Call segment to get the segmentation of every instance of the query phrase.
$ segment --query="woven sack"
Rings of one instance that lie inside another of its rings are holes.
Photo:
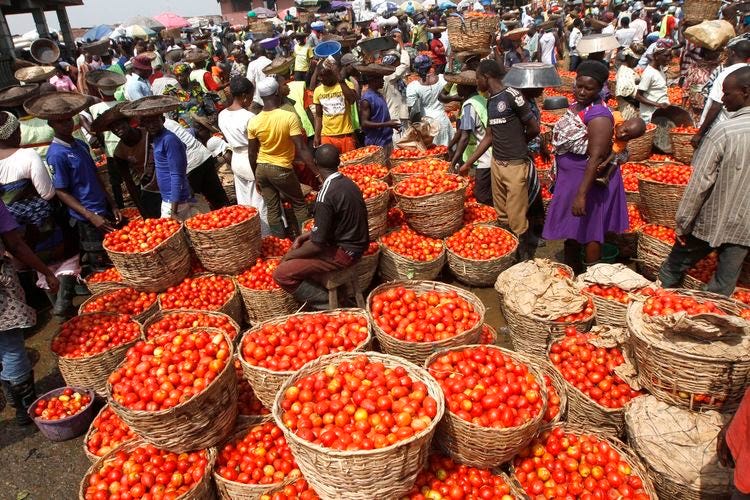
[[[283,384],[273,405],[272,413],[278,426],[282,429],[302,475],[323,500],[349,499],[353,500],[398,499],[412,488],[419,472],[424,466],[429,454],[431,441],[436,428],[444,413],[444,400],[440,386],[427,371],[398,357],[367,351],[368,358],[374,362],[382,362],[387,368],[404,367],[411,379],[424,383],[427,387],[427,393],[437,401],[437,414],[428,427],[408,438],[381,449],[349,451],[338,451],[305,441],[292,432],[283,424],[281,404],[285,390],[302,378],[321,371],[327,366],[350,360],[363,353],[341,353],[324,356],[306,364]]]
[[[499,274],[513,264],[516,258],[516,249],[518,245],[518,239],[511,233],[500,228],[494,228],[499,231],[503,231],[509,234],[512,238],[514,242],[513,248],[505,255],[491,259],[479,260],[462,257],[449,248],[446,240],[446,246],[447,260],[449,268],[459,281],[468,285],[480,287],[489,287],[494,284]],[[491,226],[486,223],[485,226]]]
[[[208,230],[192,229],[186,224],[186,230],[195,253],[197,257],[205,269],[213,273],[222,274],[236,274],[250,267],[260,255],[261,239],[261,228],[260,217],[257,211],[247,219],[226,227]]]
[[[403,212],[410,227],[419,233],[432,238],[444,238],[454,233],[462,226],[465,197],[467,182],[462,178],[455,176],[461,179],[459,188],[455,190],[441,193],[418,196],[407,196],[398,193],[398,183],[394,187],[394,194],[400,208]]]
[[[372,326],[381,348],[387,354],[397,356],[416,364],[423,365],[426,359],[436,352],[449,348],[457,347],[479,343],[482,325],[484,323],[485,311],[484,305],[477,296],[461,288],[435,281],[392,281],[380,285],[371,291],[367,298],[367,311],[371,318]],[[456,292],[458,296],[465,300],[480,314],[480,318],[473,327],[447,339],[429,342],[412,342],[398,339],[385,332],[372,317],[371,306],[374,297],[391,289],[403,287],[414,292],[418,295],[431,291],[442,292]]]

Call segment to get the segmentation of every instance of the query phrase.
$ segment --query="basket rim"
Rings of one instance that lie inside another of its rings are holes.
[[[27,413],[36,424],[38,422],[44,425],[58,426],[57,425],[66,423],[77,417],[79,417],[94,404],[96,398],[96,394],[94,390],[71,385],[65,385],[48,391],[35,399],[33,403],[27,408]],[[62,393],[66,389],[72,389],[76,392],[85,393],[90,397],[90,401],[86,406],[81,408],[77,413],[60,419],[52,420],[47,420],[33,414],[33,410],[37,406],[39,402],[46,398],[56,396]]]
[[[394,196],[411,200],[419,200],[444,195],[457,193],[465,190],[468,185],[468,181],[463,177],[457,174],[446,173],[445,175],[458,177],[462,183],[455,189],[438,193],[433,193],[417,196],[412,196],[400,194],[397,191],[397,187],[403,182],[411,179],[404,179],[396,183],[392,188]],[[408,176],[412,178],[419,175],[431,175],[434,173],[420,173]]]
[[[637,174],[637,179],[640,185],[641,182],[666,186],[670,186],[676,188],[681,188],[685,189],[687,186],[687,184],[678,184],[662,182],[644,178],[639,174]]]
[[[191,308],[187,309],[179,307],[177,308],[164,308],[162,305],[162,298],[168,291],[168,289],[162,292],[157,295],[158,311],[181,311],[185,310],[215,312],[221,312],[220,309],[229,303],[239,291],[237,283],[233,276],[213,273],[206,273],[200,275],[187,277],[184,279],[199,280],[209,278],[217,277],[228,280],[234,285],[234,288],[230,295],[218,309],[207,309],[203,310]],[[185,281],[183,280],[175,286],[178,286]]]
[[[108,346],[109,348],[105,351],[87,356],[71,358],[59,355],[50,349],[51,352],[59,359],[63,359],[67,361],[75,362],[83,360],[89,361],[97,357],[110,353],[112,350],[117,349],[144,339],[142,329],[142,325],[130,315],[108,311],[100,311],[96,312],[90,312],[80,313],[65,322],[58,325],[56,333],[49,342],[51,343],[60,335],[62,326],[70,321],[74,321],[75,319],[83,316],[96,315],[123,316],[127,316],[129,320],[139,326],[139,331],[141,332],[134,340],[113,346]]]
[[[374,151],[366,154],[360,157],[347,160],[341,162],[341,166],[345,166],[350,164],[352,164],[348,162],[355,162],[359,161],[368,156],[372,156],[377,154],[383,151],[383,147],[378,145],[367,145],[369,146],[364,146],[351,151],[352,152],[358,149],[363,149],[367,147],[373,147],[378,148]]]
[[[365,351],[361,352],[343,352],[326,355],[312,360],[304,365],[283,383],[276,396],[272,410],[273,418],[281,429],[288,441],[291,439],[319,453],[338,458],[343,458],[367,456],[374,456],[388,453],[423,438],[433,432],[443,417],[445,409],[445,403],[443,394],[436,380],[423,368],[401,357],[372,351]],[[426,428],[407,438],[382,448],[366,450],[336,450],[324,447],[301,438],[285,426],[281,420],[281,398],[288,387],[299,379],[306,370],[310,370],[313,364],[331,364],[335,361],[345,361],[349,358],[354,358],[360,356],[366,356],[370,361],[374,360],[383,363],[387,367],[389,363],[402,366],[411,378],[416,378],[411,374],[416,373],[422,378],[428,380],[426,384],[428,395],[432,384],[437,394],[433,396],[437,404],[437,413]]]
[[[430,264],[444,257],[446,252],[445,244],[442,239],[427,237],[428,236],[419,235],[421,236],[441,242],[442,246],[441,254],[439,254],[433,259],[425,261],[416,260],[401,254],[392,249],[385,243],[381,241],[382,237],[393,232],[401,230],[402,227],[407,227],[409,230],[417,232],[405,225],[390,229],[376,240],[380,249],[386,250],[410,262],[418,264]]]
[[[87,457],[92,458],[93,456],[93,461],[97,461],[105,456],[104,455],[100,456],[94,454],[89,451],[87,445],[90,438],[100,431],[93,428],[95,420],[108,408],[113,412],[108,401],[97,413],[89,426],[86,433],[84,435],[82,442],[82,446]],[[131,441],[137,440],[140,438],[136,437],[121,442],[109,451],[114,451],[122,445]]]
[[[125,256],[140,255],[144,256],[155,252],[168,243],[176,236],[180,234],[184,229],[184,222],[179,222],[180,226],[174,232],[153,248],[146,250],[138,252],[126,252],[118,251],[107,248],[104,241],[102,242],[102,246],[105,251],[116,255]]]
[[[225,231],[230,229],[234,229],[242,224],[247,223],[251,221],[255,218],[260,218],[260,215],[258,211],[255,207],[246,207],[254,210],[253,214],[246,218],[224,227],[211,229],[204,229],[190,228],[187,224],[189,221],[201,215],[205,215],[212,212],[209,212],[201,214],[197,214],[188,219],[184,222],[185,228],[189,235],[192,231],[193,232],[201,234],[211,234],[217,232]],[[235,205],[238,206],[245,206],[243,205]]]
[[[216,310],[182,309],[159,309],[147,319],[144,322],[141,326],[143,340],[148,340],[147,335],[149,328],[166,317],[166,316],[184,314],[195,314],[220,315],[224,316],[229,320],[231,325],[235,328],[237,332],[235,338],[238,338],[241,332],[241,327],[232,317],[223,312]],[[204,327],[206,328],[215,328],[217,327]],[[196,327],[199,328],[205,328],[203,327]]]
[[[451,249],[446,241],[457,233],[444,238],[444,246],[447,253],[459,259],[466,261],[478,263],[489,263],[506,258],[516,251],[519,243],[518,238],[509,231],[502,228],[486,222],[475,222],[461,227],[474,226],[482,226],[494,230],[496,229],[504,232],[511,236],[515,244],[509,252],[501,256],[490,258],[492,259],[473,259],[461,256]]]

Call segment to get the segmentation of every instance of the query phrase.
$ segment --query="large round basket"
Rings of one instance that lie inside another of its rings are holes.
[[[444,349],[479,343],[485,312],[485,308],[482,302],[473,294],[463,289],[440,282],[430,281],[393,281],[380,285],[371,291],[367,298],[367,310],[370,315],[374,331],[381,348],[385,353],[401,357],[416,364],[422,365],[426,359],[436,352]],[[398,339],[388,334],[380,327],[372,316],[371,309],[371,304],[374,297],[391,289],[403,287],[414,292],[418,295],[428,292],[455,292],[460,297],[465,300],[480,314],[480,318],[473,327],[450,338],[431,342],[411,342]]]
[[[384,165],[386,161],[385,151],[382,147],[378,146],[366,146],[370,148],[374,147],[378,148],[374,152],[366,154],[355,159],[347,160],[341,162],[341,166],[364,164],[375,164]],[[350,154],[355,152],[358,150],[354,150]]]
[[[377,251],[374,253],[369,255],[365,255],[354,265],[360,290],[367,290],[371,284],[378,267],[378,265],[381,253],[381,249],[379,245]]]
[[[723,2],[720,0],[687,0],[684,5],[684,19],[687,24],[697,24],[705,20],[712,20],[717,19]]]
[[[306,312],[277,317],[259,324],[244,332],[238,347],[238,358],[242,366],[244,378],[249,381],[256,395],[266,408],[272,408],[279,389],[294,373],[294,371],[274,371],[264,367],[253,365],[245,360],[242,349],[246,338],[269,324],[283,324],[290,316],[301,317],[306,317],[317,315],[335,316],[345,314],[360,316],[366,318],[368,322],[368,336],[353,350],[362,351],[369,349],[372,338],[372,327],[370,319],[364,310],[355,308],[343,308],[324,311]]]
[[[98,456],[90,452],[87,446],[88,441],[92,436],[98,432],[93,426],[93,421],[86,433],[82,442],[82,446],[85,454],[91,463],[97,462],[101,457]],[[106,403],[99,411],[94,419],[94,421],[110,406]],[[111,451],[116,449],[125,444],[133,440],[134,439],[130,439],[125,441],[114,447]]]
[[[563,421],[567,421],[568,403],[568,391],[566,382],[560,373],[550,361],[546,358],[528,354],[520,353],[514,351],[514,356],[520,360],[537,367],[541,370],[543,375],[549,378],[549,383],[545,378],[545,383],[547,390],[547,405],[549,408],[551,393],[551,389],[554,388],[560,400],[559,410],[558,414],[549,421],[544,421],[542,425],[548,425]]]
[[[408,258],[401,255],[392,250],[379,239],[378,242],[381,248],[381,254],[378,268],[381,276],[385,281],[398,280],[431,280],[436,278],[439,274],[445,262],[445,248],[436,259],[428,261],[419,261]]]
[[[92,295],[95,294],[99,294],[119,288],[125,287],[125,283],[108,281],[106,282],[92,282],[86,278],[85,282],[86,286]]]
[[[206,270],[219,274],[236,274],[246,269],[252,265],[260,254],[261,240],[261,230],[260,217],[257,211],[247,219],[226,227],[208,230],[192,229],[186,224],[186,230],[196,255]]]
[[[215,493],[212,478],[212,473],[216,456],[216,450],[209,447],[206,451],[208,459],[208,463],[203,476],[199,482],[191,490],[176,498],[176,500],[203,500],[215,498]],[[107,463],[115,459],[115,455],[120,451],[131,452],[147,443],[140,440],[135,440],[124,443],[91,465],[84,476],[79,487],[79,500],[85,500],[85,495],[91,476],[96,473]]]
[[[645,160],[650,156],[656,131],[656,127],[652,125],[648,125],[646,131],[642,136],[627,142],[627,150],[629,155],[628,161],[632,162]]]
[[[234,333],[229,335],[234,342],[238,338],[240,331],[240,327],[238,323],[229,316],[221,312],[215,311],[196,310],[190,309],[174,309],[172,310],[160,310],[143,322],[142,326],[143,338],[148,339],[152,336],[151,327],[158,322],[164,319],[185,315],[199,314],[219,319],[225,319],[234,328]],[[202,325],[206,327],[217,328],[214,326]],[[198,327],[198,325],[192,325],[189,327]]]
[[[671,251],[672,245],[665,242],[645,232],[642,227],[638,232],[638,239],[637,254],[639,265],[639,271],[647,278],[653,280],[657,278],[661,266]]]
[[[695,290],[701,290],[708,284],[702,281],[686,272],[683,277],[681,284],[683,288]]]
[[[111,288],[102,292],[92,295],[82,303],[80,305],[78,309],[78,315],[94,313],[97,311],[86,311],[86,306],[97,299],[122,287],[118,287],[116,288]],[[155,300],[152,304],[141,313],[131,316],[132,319],[142,324],[149,318],[159,310],[158,300]]]
[[[104,245],[105,250],[126,284],[140,291],[159,292],[171,286],[178,284],[189,274],[191,266],[189,245],[183,228],[181,228],[154,248],[146,252],[128,253],[110,250]]]
[[[420,196],[406,196],[398,193],[398,183],[394,187],[394,194],[398,202],[399,207],[403,212],[410,227],[421,234],[434,238],[444,238],[454,233],[462,226],[466,187],[467,183],[463,178],[456,176],[460,182],[459,188],[455,190],[436,194],[431,194]]]
[[[386,190],[375,196],[365,199],[365,203],[367,212],[369,236],[370,240],[375,240],[384,234],[387,229],[387,216],[390,193],[390,189]]]
[[[494,24],[494,28],[490,31],[487,21],[481,21],[480,18],[471,18],[463,19],[457,16],[451,16],[447,18],[448,38],[453,51],[459,52],[463,51],[484,50],[490,46],[494,32],[498,30],[499,22],[496,16],[488,16]]]
[[[227,334],[221,330],[212,328],[199,328],[215,334],[221,333],[227,340],[230,350],[230,355],[222,371],[204,390],[187,401],[169,409],[154,411],[133,410],[122,405],[113,398],[111,385],[107,383],[107,397],[114,412],[136,433],[146,441],[158,447],[179,453],[214,446],[224,440],[233,429],[237,415],[237,383],[235,369],[231,359],[235,349]]]
[[[733,351],[733,356],[718,357],[689,352],[678,344],[666,339],[646,334],[643,327],[643,302],[635,301],[629,306],[627,320],[631,343],[641,385],[659,400],[694,411],[715,410],[728,413],[737,407],[750,381],[750,353]],[[740,307],[738,303],[728,298],[706,292],[680,289],[680,293],[699,299],[709,299],[717,304],[720,309],[736,314]]]
[[[325,356],[307,363],[283,384],[273,405],[272,412],[277,425],[282,429],[302,475],[323,500],[349,499],[356,500],[389,499],[398,498],[411,489],[429,454],[431,441],[437,425],[444,413],[444,398],[440,387],[427,371],[400,358],[373,352],[365,353],[371,361],[383,363],[386,368],[404,367],[411,378],[426,385],[428,394],[437,401],[437,414],[428,427],[413,436],[381,449],[349,451],[338,451],[305,441],[292,432],[283,424],[281,404],[285,390],[302,378],[321,371],[326,367],[350,360],[362,353],[340,353]]]
[[[546,430],[551,430],[562,427],[566,433],[571,433],[579,436],[584,435],[588,435],[593,436],[600,440],[607,442],[609,446],[619,453],[622,460],[626,462],[632,469],[632,473],[641,479],[644,491],[646,492],[651,500],[658,500],[659,498],[653,485],[651,477],[648,470],[643,464],[638,456],[626,445],[621,441],[605,434],[602,434],[591,427],[570,422],[560,422],[543,429]],[[515,479],[515,467],[511,462],[510,469],[511,478]]]
[[[493,285],[497,279],[498,275],[514,263],[516,256],[516,249],[518,245],[518,239],[509,232],[495,226],[494,229],[508,233],[514,241],[513,247],[506,255],[492,259],[482,260],[478,260],[462,257],[449,248],[446,243],[447,262],[452,273],[457,277],[459,281],[468,285],[480,287],[489,287]]]
[[[542,409],[533,419],[518,427],[502,428],[484,427],[461,418],[447,410],[438,427],[436,443],[457,462],[474,467],[486,469],[496,467],[509,460],[530,443],[540,428],[547,403],[547,391],[543,376],[542,370],[528,358],[523,359],[514,352],[495,346],[485,346],[490,349],[494,349],[515,360],[526,364],[539,383],[543,402]],[[463,350],[467,346],[459,346],[435,352],[424,363],[426,370],[439,357],[450,352]]]
[[[99,396],[106,397],[107,392],[106,387],[108,377],[124,359],[128,349],[141,339],[137,338],[131,341],[112,348],[104,352],[80,358],[70,358],[57,356],[58,366],[66,385],[90,389],[96,392]],[[108,312],[99,312],[97,313],[87,313],[79,314],[79,317],[86,317],[95,315],[116,317],[120,314]]]
[[[225,278],[230,279],[234,285],[234,290],[230,296],[222,306],[214,311],[222,313],[228,316],[238,324],[242,322],[242,298],[240,294],[238,283],[232,278],[224,276]],[[170,309],[162,307],[162,295],[160,295],[158,299],[159,309],[163,311],[174,311],[180,309]],[[206,309],[207,312],[212,310]]]
[[[687,164],[691,164],[694,152],[694,148],[690,142],[694,134],[689,132],[677,132],[673,130],[669,130],[669,135],[672,147],[672,156],[678,161]]]
[[[651,223],[674,228],[677,210],[687,185],[668,184],[642,178],[639,177],[638,182],[640,194],[640,201],[639,205],[644,213],[644,217]]]
[[[280,288],[269,290],[257,290],[246,287],[236,282],[240,292],[248,318],[252,324],[273,319],[277,317],[294,313],[300,306],[291,294]]]

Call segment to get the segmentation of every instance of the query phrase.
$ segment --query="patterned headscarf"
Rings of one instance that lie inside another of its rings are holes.
[[[6,116],[6,120],[4,124],[0,128],[0,140],[8,140],[13,134],[17,129],[19,125],[19,121],[16,116],[9,112],[3,111],[2,113]]]
[[[654,53],[660,53],[668,51],[672,49],[675,44],[674,40],[666,38],[662,38],[654,42],[655,46]]]
[[[190,65],[186,63],[177,63],[173,68],[173,73],[177,76],[190,71]]]
[[[425,55],[420,55],[415,58],[414,63],[414,67],[416,71],[420,76],[424,78],[427,74],[432,66],[432,60],[429,56]]]

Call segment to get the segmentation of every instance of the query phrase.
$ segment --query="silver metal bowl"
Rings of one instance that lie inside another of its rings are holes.
[[[608,52],[613,50],[619,48],[620,44],[614,36],[610,34],[595,34],[591,35],[583,36],[576,47],[578,52],[581,54],[590,54],[598,52]]]
[[[555,87],[563,85],[556,69],[553,65],[534,62],[529,63],[519,63],[514,65],[505,76],[503,80],[504,85],[511,87],[520,89],[527,88],[538,88]]]

